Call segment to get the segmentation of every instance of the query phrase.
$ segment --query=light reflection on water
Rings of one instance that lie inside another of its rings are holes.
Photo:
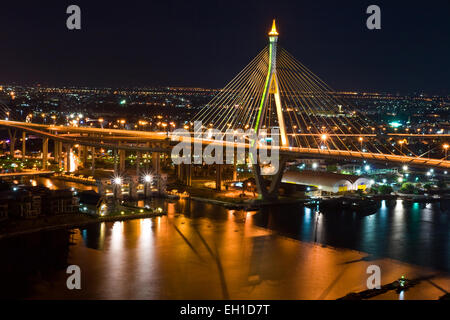
[[[322,214],[308,208],[288,209],[271,209],[254,216],[254,224],[275,230],[289,236],[302,241],[315,242],[335,247],[352,249],[368,253],[374,257],[386,257],[450,272],[450,237],[449,210],[441,210],[441,204],[435,203],[424,205],[417,203],[406,203],[400,199],[394,202],[382,201],[378,210],[375,214],[366,216],[339,212]]]
[[[387,257],[405,262],[450,272],[450,240],[448,212],[440,211],[440,204],[421,205],[417,203],[408,204],[400,200],[393,202],[382,201],[376,214],[365,216],[338,212],[324,214],[310,208],[298,206],[288,206],[264,208],[256,212],[229,210],[215,205],[186,200],[172,201],[158,199],[148,202],[140,201],[139,205],[161,206],[169,213],[166,217],[107,223],[88,226],[75,235],[74,246],[69,247],[69,259],[63,254],[61,260],[67,264],[79,264],[87,278],[85,285],[95,286],[95,290],[88,290],[88,296],[77,297],[128,298],[205,298],[205,287],[212,292],[206,297],[217,298],[229,297],[240,298],[328,298],[345,294],[349,287],[338,282],[330,294],[323,290],[339,277],[341,272],[350,273],[344,268],[357,268],[352,264],[347,267],[339,260],[358,261],[362,258],[353,252],[339,252],[338,256],[306,248],[300,243],[316,243],[333,247],[352,249],[367,253],[369,261]],[[362,281],[367,278],[364,270],[360,268],[350,272],[353,276],[344,280],[349,283]],[[42,290],[30,295],[36,297],[48,297],[50,291]],[[319,281],[310,287],[304,285],[310,278]],[[301,242],[283,240],[278,234]],[[65,277],[63,270],[54,277]],[[4,259],[14,265],[14,259]],[[47,247],[46,242],[42,242],[40,247]]]

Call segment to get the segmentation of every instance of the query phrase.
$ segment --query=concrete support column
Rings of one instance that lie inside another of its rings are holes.
[[[11,158],[14,158],[15,154],[15,150],[16,136],[16,130],[14,130],[8,129],[8,131],[10,139],[10,154]]]
[[[95,147],[91,147],[91,167],[92,175],[94,175],[95,169]]]
[[[113,187],[113,191],[114,197],[115,199],[119,199],[119,200],[123,198],[122,191],[122,185],[120,184],[114,184]]]
[[[54,141],[54,151],[53,153],[54,157],[54,161],[59,164],[60,152],[59,147],[59,143],[58,141]]]
[[[216,164],[216,191],[221,191],[222,181],[222,164]]]
[[[84,169],[85,168],[87,168],[87,146],[83,145],[82,147],[81,145],[82,160]]]
[[[44,137],[43,139],[42,156],[42,170],[47,170],[48,166],[47,167],[48,155],[48,143],[49,139],[48,137]]]
[[[130,177],[129,188],[129,197],[133,200],[134,200],[138,199],[138,195],[137,190],[139,182],[139,176],[132,176],[134,177]]]
[[[22,159],[25,159],[26,153],[26,133],[24,130],[22,133]]]
[[[125,170],[125,165],[126,151],[124,150],[119,150],[119,169],[120,173],[123,173]]]
[[[235,154],[233,165],[233,181],[237,181],[238,177],[237,179],[237,157]]]
[[[151,193],[151,183],[149,182],[144,182],[144,194],[145,198],[150,197]]]
[[[96,184],[97,186],[97,191],[101,196],[105,196],[105,189],[106,189],[104,184],[102,180],[97,180]]]
[[[252,167],[252,169],[255,179],[257,190],[259,194],[263,199],[267,199],[268,198],[268,194],[264,179],[263,178],[261,174],[261,170],[259,164],[253,164]]]
[[[146,154],[146,158],[145,169],[146,172],[149,172],[149,152],[144,153]],[[146,148],[149,148],[150,146],[150,142],[146,142],[145,145]]]
[[[278,170],[276,174],[272,176],[272,180],[269,189],[269,199],[276,199],[278,198],[279,190],[281,184],[282,176],[283,176],[286,164],[286,160],[285,158],[281,156],[280,158]]]
[[[118,176],[119,172],[118,174],[118,164],[117,149],[115,149],[113,150],[114,172],[114,176]]]
[[[136,156],[136,174],[139,178],[140,174],[140,168],[141,156],[141,152],[139,151],[137,151]]]
[[[64,170],[66,172],[70,172],[71,169],[70,164],[70,155],[72,151],[71,145],[70,144],[66,144],[68,145],[65,145],[65,153]]]
[[[156,173],[158,176],[160,173],[160,153],[158,152],[153,152],[152,155],[152,165],[154,173]]]
[[[58,165],[61,169],[62,168],[62,164],[63,158],[62,160],[63,147],[62,142],[58,142],[57,145],[58,143],[58,152],[57,150],[58,156]]]
[[[192,164],[186,164],[182,166],[184,166],[185,176],[185,182],[186,186],[192,186]]]

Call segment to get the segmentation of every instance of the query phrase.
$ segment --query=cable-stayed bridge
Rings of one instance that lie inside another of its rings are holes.
[[[228,129],[252,129],[257,132],[265,129],[269,134],[275,129],[280,136],[281,147],[289,147],[307,150],[319,149],[318,153],[345,151],[353,155],[361,152],[360,158],[372,157],[376,154],[385,155],[387,160],[389,155],[404,156],[406,161],[422,157],[410,150],[403,140],[387,144],[387,137],[424,137],[424,135],[388,134],[390,135],[376,134],[377,126],[347,102],[337,98],[331,88],[278,44],[278,34],[274,20],[272,29],[269,34],[269,44],[229,83],[221,90],[219,94],[196,115],[193,120],[202,122],[204,130],[211,128],[224,132]]]
[[[42,136],[44,140],[43,151],[48,147],[48,139],[56,140],[55,154],[62,152],[62,144],[66,145],[67,149],[76,144],[86,147],[101,148],[114,150],[122,160],[125,152],[139,152],[170,153],[175,143],[182,141],[192,144],[199,143],[204,146],[218,144],[225,146],[277,150],[281,157],[281,168],[272,179],[273,185],[267,191],[262,178],[259,164],[253,165],[254,172],[260,194],[264,197],[270,197],[270,193],[276,194],[277,184],[281,179],[285,159],[306,156],[350,160],[364,160],[448,169],[450,164],[446,157],[439,159],[431,158],[426,154],[416,154],[408,148],[407,139],[419,138],[424,139],[448,139],[449,135],[385,133],[378,133],[376,125],[355,108],[335,95],[334,90],[285,50],[278,45],[278,32],[274,21],[269,34],[269,44],[229,83],[187,123],[187,134],[182,136],[166,132],[153,132],[99,128],[46,125],[6,120],[0,120],[0,126],[9,128],[12,152],[14,152],[15,134],[16,130]],[[222,133],[231,132],[242,136],[241,142],[220,140],[209,138],[208,131]],[[249,139],[249,131],[259,135],[264,133],[265,137],[278,140],[278,145],[260,145],[254,140]],[[199,129],[206,135],[197,136],[195,130]],[[43,161],[44,170],[48,161]],[[194,127],[200,123],[200,127]]]

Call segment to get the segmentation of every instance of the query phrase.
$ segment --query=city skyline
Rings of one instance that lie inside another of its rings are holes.
[[[268,3],[237,4],[220,2],[206,6],[200,3],[186,5],[173,1],[163,4],[146,4],[128,3],[126,7],[114,5],[102,6],[79,1],[82,14],[82,30],[70,31],[65,27],[66,4],[47,6],[24,4],[6,4],[8,14],[0,23],[1,29],[9,31],[4,34],[0,62],[3,71],[0,79],[2,83],[36,84],[55,86],[123,87],[170,86],[220,88],[264,46],[264,33],[273,18],[277,19],[281,44],[337,91],[364,91],[408,94],[424,92],[431,95],[448,95],[448,79],[450,46],[446,34],[448,21],[445,17],[449,4],[443,1],[417,6],[410,2],[395,4],[379,1],[382,13],[382,30],[368,30],[365,25],[368,15],[364,12],[370,3],[363,1],[356,4],[337,5],[324,0],[314,4],[279,4],[274,8]]]

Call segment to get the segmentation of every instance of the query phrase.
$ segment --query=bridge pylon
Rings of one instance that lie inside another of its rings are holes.
[[[259,133],[261,122],[261,117],[266,111],[270,95],[273,95],[276,108],[276,115],[280,131],[281,146],[285,147],[289,146],[283,114],[282,104],[280,97],[280,91],[276,65],[277,51],[278,32],[276,28],[276,23],[274,18],[271,31],[269,33],[269,56],[268,67],[263,94],[261,99],[254,129],[257,134]],[[272,177],[272,181],[268,191],[261,173],[261,171],[259,164],[254,164],[252,170],[255,177],[256,186],[260,197],[264,200],[275,200],[278,196],[278,191],[283,173],[284,169],[285,159],[280,159],[280,165],[277,173]]]
[[[277,32],[275,19],[274,18],[271,31],[269,33],[269,60],[268,71],[266,77],[264,89],[260,103],[254,130],[257,134],[260,130],[261,118],[267,108],[270,95],[273,95],[275,101],[277,118],[280,130],[281,145],[284,147],[289,147],[289,142],[287,136],[280,96],[279,81],[278,81],[276,64],[277,52],[277,42],[279,33]]]

